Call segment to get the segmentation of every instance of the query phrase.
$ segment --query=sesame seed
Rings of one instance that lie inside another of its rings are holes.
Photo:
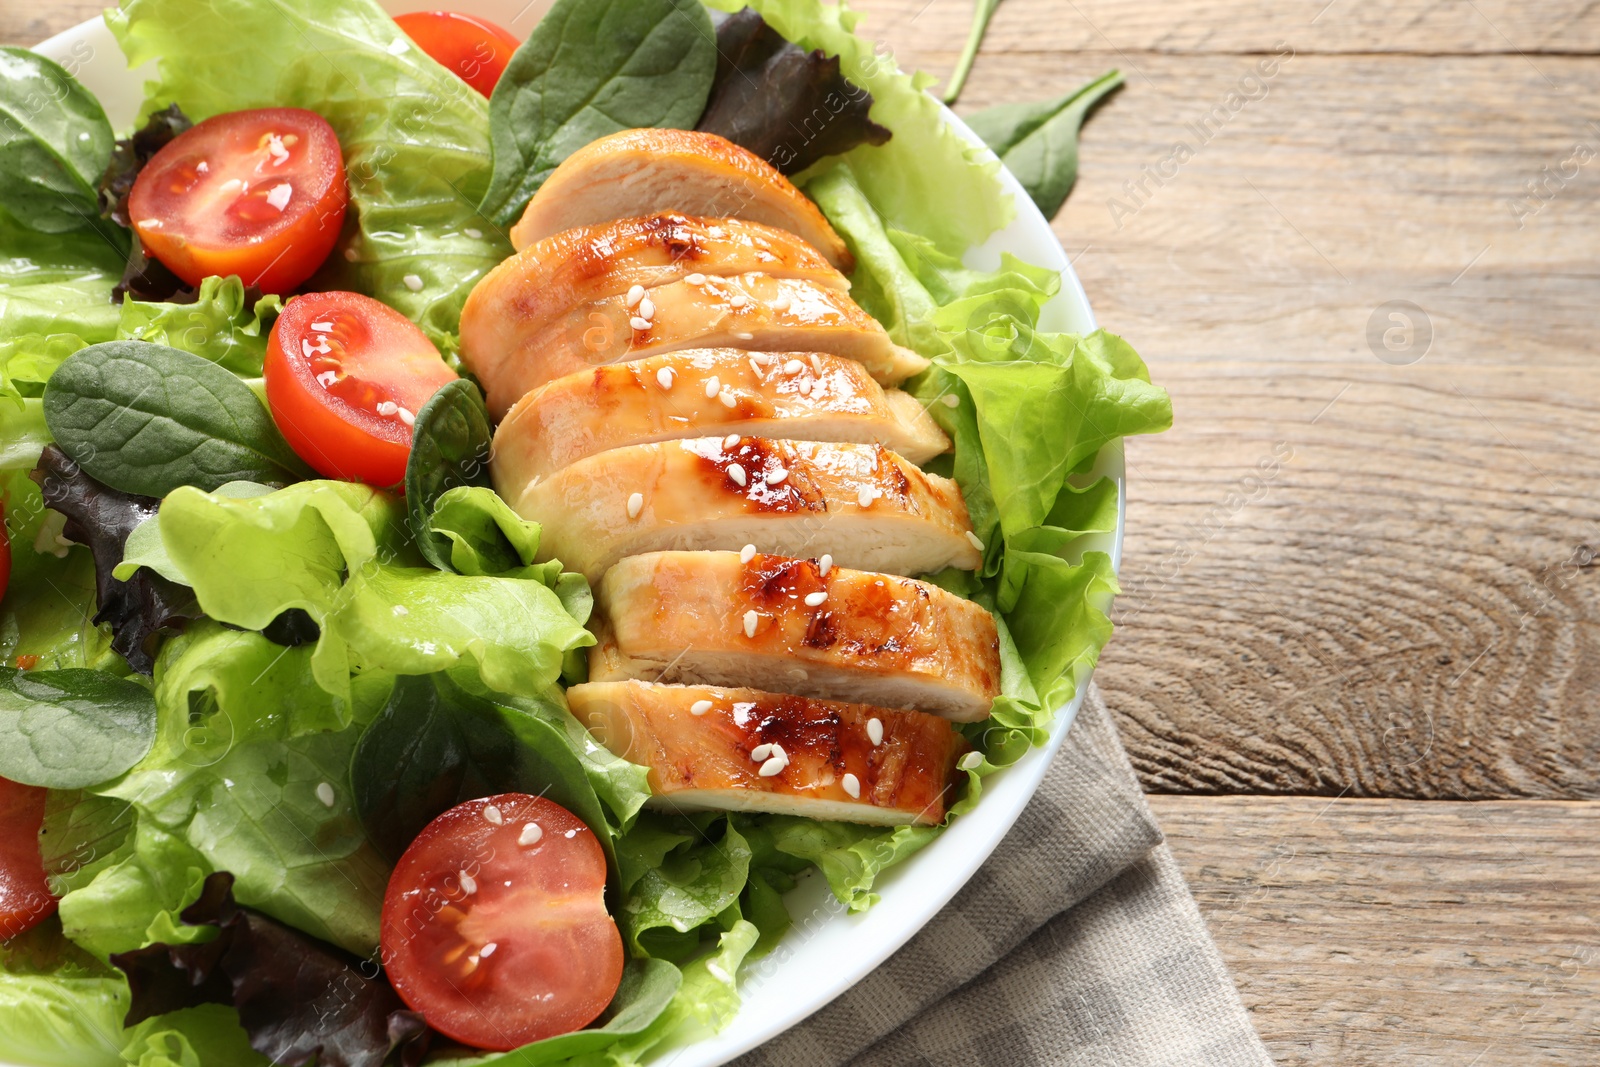
[[[818,567],[819,573],[822,577],[826,578],[833,566],[833,557],[829,554],[825,554],[820,557]]]
[[[804,396],[810,396],[812,389],[812,381],[809,379],[801,379],[799,386],[799,392]]]
[[[870,486],[862,486],[858,492],[857,498],[858,506],[862,508],[866,508],[870,507],[876,497],[876,490]]]
[[[381,401],[376,406],[376,410],[377,414],[387,417],[394,416],[399,411],[399,406],[396,402],[390,401]]]
[[[860,793],[860,782],[856,775],[852,773],[846,773],[841,780],[841,786],[848,795],[855,799],[859,799]]]
[[[734,337],[739,340],[748,342],[754,340],[754,334],[747,332],[738,332],[733,335]]]
[[[630,320],[630,326],[633,330],[641,332],[648,331],[651,327],[651,321],[639,316],[633,316]]]
[[[806,595],[803,602],[809,607],[817,607],[825,603],[828,598],[828,593],[819,591]]]
[[[322,782],[317,786],[315,791],[317,798],[325,807],[331,808],[335,805],[336,796],[335,792],[331,784],[327,782]]]
[[[648,297],[644,297],[639,303],[638,308],[638,312],[639,316],[648,320],[653,319],[655,312],[655,305]]]
[[[957,408],[960,404],[960,399],[957,394],[952,393],[941,396],[941,402],[946,406],[950,408]]]
[[[762,373],[762,368],[755,358],[751,357],[748,362],[754,374],[759,377]]]
[[[731,409],[735,407],[737,403],[737,398],[731,391],[725,388],[719,392],[718,398],[724,407]]]
[[[481,239],[484,235],[482,230],[475,228],[469,227],[464,229],[464,233],[468,238],[476,240]]]
[[[758,771],[759,777],[772,777],[782,772],[787,765],[787,760],[779,756],[772,756],[763,763]]]
[[[415,414],[403,406],[398,408],[396,413],[402,423],[408,427],[414,426],[415,420]]]
[[[690,708],[691,715],[702,716],[712,710],[713,704],[711,700],[703,699],[694,702]]]
[[[542,828],[536,823],[530,821],[524,824],[518,838],[518,844],[522,847],[529,847],[537,843],[543,836]]]
[[[774,745],[767,743],[763,743],[754,747],[750,753],[750,759],[754,762],[763,762],[773,755]]]
[[[986,549],[984,543],[973,531],[965,531],[965,536],[968,541],[977,551],[982,552]]]
[[[770,353],[758,353],[751,357],[753,360],[762,366],[769,366],[776,361],[776,357]]]
[[[758,614],[754,609],[750,609],[744,614],[743,621],[744,632],[748,638],[754,638],[758,622]]]
[[[498,826],[503,824],[503,815],[501,811],[497,806],[490,804],[485,807],[483,811],[483,816],[490,824]]]
[[[811,366],[817,377],[822,377],[824,373],[820,355],[813,353],[810,357]]]
[[[983,757],[981,753],[974,751],[962,756],[958,763],[960,769],[969,771],[977,769],[983,763]]]
[[[737,463],[732,463],[727,467],[727,472],[732,480],[741,487],[747,486],[747,476],[743,466]]]
[[[776,311],[781,313],[789,310],[791,306],[791,298],[787,293],[782,293],[771,302],[771,307]]]
[[[781,744],[774,742],[771,747],[774,756],[782,759],[787,763],[788,757],[786,752]]]
[[[686,275],[685,281],[689,284],[698,286],[704,284],[706,280],[706,275],[697,272]]]
[[[783,368],[784,374],[793,375],[800,373],[804,369],[804,365],[802,361],[798,359],[790,359],[784,364]]]
[[[764,477],[767,484],[772,485],[776,485],[782,483],[788,476],[788,470],[782,467],[778,467],[773,470],[767,472]]]
[[[882,721],[877,717],[870,717],[866,725],[866,730],[869,740],[874,747],[878,746],[882,743],[884,732]]]
[[[627,308],[631,310],[639,306],[645,295],[645,288],[641,285],[636,284],[631,286],[626,296],[625,303]]]
[[[707,381],[705,385],[704,394],[707,399],[716,398],[721,389],[721,384],[719,378],[713,374]]]
[[[474,878],[464,870],[459,871],[459,878],[462,889],[465,894],[470,895],[476,892],[477,884]]]
[[[402,278],[403,283],[411,292],[419,292],[423,287],[423,281],[421,277],[415,274],[407,274]]]
[[[730,449],[738,446],[741,440],[740,434],[729,434],[723,441],[723,449]]]
[[[656,378],[659,386],[664,390],[669,390],[673,387],[675,377],[674,372],[671,368],[663,367],[657,371]]]
[[[743,294],[736,294],[727,301],[730,307],[737,309],[742,308],[748,304],[748,297]]]
[[[634,492],[627,498],[627,511],[629,519],[636,519],[642,511],[644,500],[642,493]]]
[[[747,544],[742,549],[740,555],[741,563],[748,564],[757,553],[757,547],[753,544]]]

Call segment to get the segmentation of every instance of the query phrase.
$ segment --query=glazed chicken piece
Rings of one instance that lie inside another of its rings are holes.
[[[707,217],[734,217],[789,231],[820,251],[832,264],[849,273],[854,265],[847,247],[816,206],[784,176],[756,155],[715,134],[671,129],[633,129],[603,137],[572,154],[556,168],[534,196],[511,232],[512,245],[519,250],[564,230],[666,210]]]
[[[500,359],[519,348],[521,340],[544,330],[572,310],[602,300],[703,275],[726,276],[760,272],[782,278],[803,279],[823,288],[847,293],[850,282],[811,247],[788,232],[736,219],[702,219],[669,212],[568,230],[531,245],[497,266],[472,290],[462,314],[461,357],[480,379],[495,376]],[[638,309],[637,295],[630,310]]]
[[[555,558],[594,581],[622,557],[665,549],[741,549],[747,542],[792,556],[831,552],[840,565],[905,574],[931,573],[948,566],[974,570],[982,561],[981,544],[973,534],[959,488],[953,481],[925,472],[881,446],[715,437],[621,447],[582,459],[541,480],[512,481],[511,465],[495,461],[490,465],[496,491],[523,517],[543,524],[539,560]]]
[[[751,351],[811,351],[858,360],[880,384],[895,385],[929,365],[923,357],[894,343],[880,324],[855,304],[845,292],[804,279],[754,272],[728,277],[692,273],[680,281],[580,304],[535,329],[502,300],[473,303],[462,320],[463,360],[484,386],[491,411],[498,417],[530,390],[562,376],[585,369],[683,349],[725,347]]]
[[[662,552],[626,558],[610,569],[596,587],[596,645],[590,651],[590,680],[597,682],[634,678],[723,686],[758,684],[803,695],[927,711],[961,723],[986,718],[1000,689],[998,627],[987,609],[923,581],[745,550],[736,552]]]
[[[650,806],[682,811],[710,809],[793,814],[817,819],[886,825],[941,823],[959,777],[957,763],[970,746],[946,720],[922,713],[769,693],[758,689],[668,685],[627,681],[576,685],[566,692],[573,715],[616,755],[649,769]]]
[[[625,445],[719,434],[837,442],[878,443],[918,465],[949,449],[949,441],[918,400],[899,390],[883,390],[857,362],[827,355],[799,353],[751,353],[725,349],[694,349],[576,372],[534,390],[515,405],[496,431],[492,461],[510,485],[526,484],[589,456]]]

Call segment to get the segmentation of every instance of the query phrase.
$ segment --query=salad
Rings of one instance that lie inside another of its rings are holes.
[[[813,876],[853,911],[872,907],[876,879],[982,800],[983,780],[1040,744],[1110,637],[1111,561],[1079,538],[1115,528],[1117,487],[1092,469],[1109,441],[1167,427],[1171,404],[1121,338],[1039,328],[1060,278],[1007,255],[995,270],[969,268],[963,256],[1013,217],[997,159],[954,134],[926,87],[854,35],[849,11],[804,0],[559,0],[525,41],[481,20],[435,11],[392,18],[371,0],[131,0],[105,17],[131,66],[150,65],[137,129],[113,131],[101,103],[58,64],[22,49],[0,49],[0,589],[0,1062],[48,1064],[636,1064],[717,1030],[738,1010],[740,966],[776,949],[790,925],[783,894]],[[1001,137],[1020,160],[1055,111],[1018,111]]]

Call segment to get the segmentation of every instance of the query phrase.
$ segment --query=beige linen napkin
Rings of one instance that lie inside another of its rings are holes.
[[[1109,1067],[1271,1067],[1172,856],[1164,844],[1098,691],[1092,688],[1067,739],[1034,798],[994,854],[948,906],[886,963],[810,1018],[738,1060],[735,1067],[816,1067],[848,1063],[863,1067],[921,1064],[1003,1067],[1051,1064]]]

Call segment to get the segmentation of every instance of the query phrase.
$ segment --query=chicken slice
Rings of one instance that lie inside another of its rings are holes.
[[[858,360],[880,384],[895,385],[929,365],[923,357],[892,342],[884,328],[841,290],[822,287],[809,280],[752,272],[728,278],[702,274],[644,290],[636,302],[624,293],[578,306],[535,329],[509,311],[480,307],[471,324],[463,318],[463,337],[475,338],[462,348],[465,363],[485,386],[489,406],[497,418],[529,391],[556,378],[585,369],[683,349],[725,347],[753,351],[800,351],[832,354]],[[493,344],[483,344],[479,332],[492,332]]]
[[[790,555],[831,553],[841,565],[906,574],[931,573],[948,566],[974,570],[983,560],[956,483],[925,472],[881,446],[742,438],[734,444],[723,438],[702,438],[620,447],[583,459],[544,479],[512,482],[508,466],[492,460],[491,472],[497,492],[523,517],[543,524],[539,560],[558,558],[593,581],[621,557],[665,549],[741,549],[747,542]]]
[[[919,465],[949,448],[949,441],[918,400],[899,390],[883,390],[857,362],[827,355],[798,353],[751,353],[728,349],[694,349],[573,373],[528,393],[501,423],[494,438],[494,461],[510,484],[524,484],[596,453],[625,445],[718,434],[818,441],[879,443]]]
[[[696,218],[674,213],[659,213],[565,231],[531,245],[497,266],[471,291],[461,317],[461,357],[479,375],[526,338],[547,328],[550,323],[593,301],[636,293],[629,310],[636,310],[642,290],[699,275],[737,275],[755,271],[779,277],[805,279],[822,288],[848,292],[850,282],[813,249],[788,232],[740,220]]]
[[[784,176],[754,154],[715,134],[671,129],[633,129],[603,137],[572,154],[554,170],[529,203],[510,236],[516,250],[565,230],[660,211],[679,211],[690,215],[739,218],[789,231],[820,251],[832,264],[849,273],[854,265],[847,247],[816,206]]]
[[[963,722],[985,719],[1000,688],[998,627],[987,609],[926,582],[832,565],[825,574],[818,560],[728,552],[660,552],[625,558],[608,571],[596,587],[597,644],[590,652],[590,681],[612,681],[630,678],[729,686],[755,683],[804,695],[926,711]]]
[[[653,807],[684,811],[710,809],[793,814],[817,819],[886,825],[936,825],[942,821],[959,777],[957,762],[971,747],[947,721],[923,713],[769,693],[756,689],[668,685],[627,681],[576,685],[566,692],[573,715],[616,755],[648,769]]]

